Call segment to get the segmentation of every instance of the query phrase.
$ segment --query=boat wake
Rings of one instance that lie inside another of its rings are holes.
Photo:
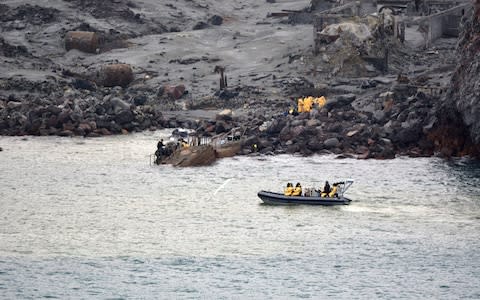
[[[214,192],[211,196],[211,197],[216,196],[216,194],[228,184],[232,179],[233,178],[228,178],[230,179],[224,180],[226,181],[222,183]]]

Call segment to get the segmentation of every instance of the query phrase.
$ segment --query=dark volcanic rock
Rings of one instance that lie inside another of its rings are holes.
[[[135,96],[133,100],[134,100],[134,104],[138,106],[143,105],[147,102],[147,98],[148,99],[146,95],[138,95],[136,96]]]
[[[272,134],[276,134],[280,133],[282,129],[286,126],[287,122],[286,119],[282,118],[284,119],[276,119],[271,122],[267,129],[267,133]]]
[[[96,86],[94,82],[88,80],[82,79],[74,79],[72,82],[72,86],[77,89],[83,89],[87,90],[94,91],[96,90]]]
[[[93,0],[66,0],[64,1],[72,3],[77,6],[85,12],[89,13],[93,16],[97,18],[103,18],[114,17],[124,19],[132,22],[139,23],[143,23],[144,21],[141,15],[135,13],[130,9],[129,5],[130,1],[120,0],[105,0],[101,1]]]
[[[4,38],[0,37],[0,50],[4,57],[10,57],[24,56],[28,57],[32,55],[30,54],[25,46],[20,46],[12,45],[7,42],[6,42]]]
[[[458,44],[457,53],[460,59],[457,68],[453,74],[450,87],[437,114],[438,121],[429,134],[430,140],[435,143],[437,150],[448,156],[471,155],[480,156],[480,103],[479,99],[480,91],[480,87],[478,77],[480,73],[480,57],[478,54],[480,50],[480,2],[476,1],[474,11],[466,20],[463,24],[463,30]]]
[[[134,117],[133,112],[130,110],[123,110],[115,116],[115,122],[121,125],[133,122],[135,118]]]
[[[38,6],[36,5],[24,4],[26,5],[21,5],[15,8],[11,8],[6,5],[0,5],[0,20],[3,22],[15,22],[21,21],[35,25],[40,25],[53,22],[59,14],[59,12],[57,9]]]
[[[329,138],[323,142],[323,145],[328,149],[336,148],[340,143],[338,139],[336,138]]]
[[[356,98],[356,95],[352,94],[346,94],[344,95],[340,95],[336,97],[327,99],[327,103],[326,103],[325,107],[328,111],[334,108],[343,108],[350,105]]]
[[[480,91],[480,85],[478,85],[480,70],[480,57],[478,54],[480,50],[480,15],[480,4],[477,4],[476,11],[472,19],[465,23],[465,30],[459,44],[458,52],[461,56],[460,63],[452,78],[452,87],[448,92],[446,98],[448,107],[457,110],[464,123],[469,130],[472,141],[476,144],[480,144],[480,103],[479,99]]]
[[[217,25],[217,26],[222,24],[223,23],[223,19],[222,17],[218,15],[216,15],[212,16],[209,20],[209,23],[213,25]]]
[[[198,23],[194,25],[192,29],[195,30],[199,30],[203,29],[208,28],[208,24],[202,21],[198,22]]]
[[[240,94],[238,93],[240,92],[231,90],[225,89],[221,90],[220,90],[215,93],[215,96],[219,97],[221,99],[228,100],[236,97]]]

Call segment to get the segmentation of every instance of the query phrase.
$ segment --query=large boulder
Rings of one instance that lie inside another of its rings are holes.
[[[326,102],[325,107],[328,111],[334,108],[343,108],[350,105],[356,98],[356,94],[343,94],[345,95],[340,95],[336,97],[332,97],[328,98]]]
[[[99,85],[107,87],[116,87],[114,86],[126,87],[134,80],[133,69],[129,64],[108,64],[110,65],[105,65],[95,70],[91,76],[91,79]]]
[[[338,147],[338,146],[340,143],[338,139],[334,137],[335,138],[330,138],[324,141],[323,144],[325,148],[330,149]]]
[[[94,32],[78,31],[68,31],[65,36],[65,47],[67,51],[74,49],[89,53],[97,53],[99,48],[99,39],[98,35]]]
[[[130,110],[130,104],[120,98],[116,97],[114,97],[110,99],[110,103],[113,110],[114,114],[117,114],[125,110]]]
[[[209,20],[209,22],[210,24],[218,26],[222,24],[223,22],[223,18],[221,16],[217,15],[213,15]]]
[[[178,84],[180,85],[173,85],[175,86],[170,85],[166,85],[164,88],[164,93],[165,93],[172,99],[176,100],[181,98],[184,94],[186,90],[184,85],[182,84]]]
[[[134,121],[135,119],[135,117],[132,111],[130,110],[124,110],[115,115],[115,121],[116,123],[121,125],[128,124]]]
[[[269,134],[276,134],[280,133],[285,126],[286,126],[287,122],[285,118],[279,118],[281,119],[277,119],[273,120],[267,128],[266,132]]]

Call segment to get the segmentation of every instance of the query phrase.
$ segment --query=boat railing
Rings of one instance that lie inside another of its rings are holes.
[[[236,127],[230,130],[230,131],[213,136],[199,136],[193,133],[188,134],[186,137],[170,137],[170,142],[178,143],[182,140],[186,142],[188,145],[193,146],[210,145],[214,147],[214,148],[218,148],[230,143],[240,141],[243,136],[245,135],[246,129],[240,127]]]
[[[156,154],[150,154],[149,157],[149,165],[152,166],[156,159]]]
[[[339,192],[338,191],[339,196],[343,197],[344,194],[350,187],[354,182],[352,179],[348,179],[342,182],[344,183],[340,185]]]
[[[241,140],[242,136],[245,134],[246,130],[241,127],[236,127],[225,133],[220,134],[212,137],[211,140],[212,144],[215,148],[220,147],[226,144],[234,142]]]
[[[338,182],[338,186],[337,193],[339,197],[343,197],[344,194],[350,187],[354,182],[352,179],[348,179],[343,181]],[[306,188],[305,189],[305,193],[303,194],[310,196],[318,196],[322,193],[320,191],[313,187],[312,188],[308,187]]]

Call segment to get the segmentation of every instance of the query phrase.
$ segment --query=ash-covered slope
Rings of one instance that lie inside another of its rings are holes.
[[[308,4],[307,0],[276,3],[228,0],[220,2],[214,0],[144,1],[114,0],[51,0],[47,1],[5,0],[0,5],[0,135],[84,135],[88,136],[109,133],[119,133],[124,129],[131,131],[160,128],[165,125],[161,112],[181,109],[192,103],[198,108],[211,99],[223,107],[243,107],[243,100],[249,99],[252,90],[258,98],[262,92],[276,98],[283,85],[275,89],[256,89],[257,84],[263,87],[263,82],[293,78],[297,71],[304,69],[303,64],[289,63],[289,54],[307,50],[311,42],[311,29],[307,26],[282,25],[267,18],[268,12],[275,10],[302,8]],[[107,84],[98,78],[105,66],[126,64],[132,67],[131,84]],[[66,35],[72,32],[84,32],[95,33],[101,42],[90,51],[83,52],[67,46]],[[217,65],[225,66],[230,88],[239,88],[230,94],[238,96],[228,102],[214,95],[218,90],[219,75],[213,71]],[[185,92],[181,100],[167,96],[173,88],[182,87]],[[281,75],[272,75],[274,71]]]

